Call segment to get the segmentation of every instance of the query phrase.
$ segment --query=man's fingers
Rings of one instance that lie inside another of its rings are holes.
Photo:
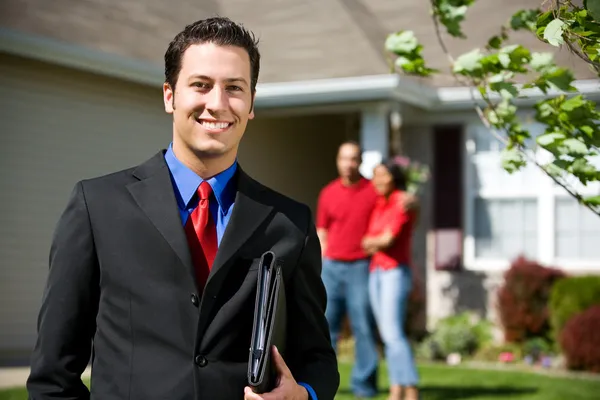
[[[244,400],[263,400],[263,397],[258,394],[254,393],[250,387],[245,387],[244,392]]]
[[[283,358],[279,352],[276,346],[272,346],[272,354],[273,360],[277,369],[277,370],[281,376],[286,377],[291,377],[292,375]]]

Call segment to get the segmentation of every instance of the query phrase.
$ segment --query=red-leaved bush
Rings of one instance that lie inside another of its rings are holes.
[[[566,275],[558,269],[545,267],[533,261],[519,256],[504,275],[504,282],[498,292],[498,311],[504,331],[505,340],[509,342],[521,342],[532,337],[548,336],[550,330],[548,304],[553,284]]]
[[[560,344],[566,360],[567,368],[575,370],[582,370],[600,373],[600,333],[600,304],[589,308],[581,313],[577,314],[568,320],[561,333],[560,338]]]

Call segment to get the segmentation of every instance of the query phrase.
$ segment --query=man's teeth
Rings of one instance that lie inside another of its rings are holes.
[[[224,129],[228,127],[229,125],[229,123],[225,122],[217,122],[201,121],[201,124],[205,127],[209,129]]]

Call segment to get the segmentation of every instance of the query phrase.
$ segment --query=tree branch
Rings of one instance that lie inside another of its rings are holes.
[[[578,193],[573,190],[551,173],[533,157],[528,154],[519,144],[517,148],[521,154],[540,169],[558,185],[564,189],[568,194],[574,198],[581,204],[600,217],[600,210],[597,210],[587,203],[583,202],[583,197]],[[453,76],[457,82],[470,88],[469,92],[475,109],[479,117],[482,122],[493,136],[502,143],[508,146],[510,142],[495,131],[486,117],[483,111],[479,106],[472,90],[477,86],[476,82],[465,83],[452,71]],[[432,11],[431,15],[435,28],[437,39],[442,49],[453,67],[454,64],[454,58],[448,49],[443,39],[439,22],[435,10],[435,5],[434,0],[430,0]],[[486,96],[482,94],[483,100],[494,113],[496,113],[496,108],[492,101]],[[559,8],[560,0],[554,0]],[[510,132],[506,129],[507,137]]]
[[[600,217],[600,210],[598,210],[583,201],[583,197],[570,188],[567,183],[563,183],[555,176],[551,173],[533,157],[524,150],[521,145],[517,145],[518,149],[523,155],[525,157],[539,168],[558,185],[562,187],[568,194],[577,200],[581,204]],[[502,143],[508,146],[509,142],[495,131],[483,113],[477,105],[476,108],[480,118],[493,136]],[[489,108],[495,113],[496,113],[495,105],[493,103],[487,96],[482,96]],[[507,133],[510,132],[506,128]]]

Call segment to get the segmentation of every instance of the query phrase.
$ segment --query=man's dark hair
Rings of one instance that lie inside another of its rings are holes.
[[[188,25],[172,40],[164,56],[165,66],[165,81],[174,90],[179,73],[181,69],[182,58],[184,53],[193,44],[213,43],[220,46],[236,46],[245,49],[248,53],[250,59],[251,71],[251,92],[255,93],[260,67],[260,54],[258,50],[258,41],[252,32],[247,30],[241,25],[235,23],[229,19],[224,17],[215,17],[201,20]]]
[[[392,158],[386,160],[381,163],[388,171],[392,176],[395,188],[402,191],[406,191],[407,185],[407,180],[406,175],[403,168]]]

